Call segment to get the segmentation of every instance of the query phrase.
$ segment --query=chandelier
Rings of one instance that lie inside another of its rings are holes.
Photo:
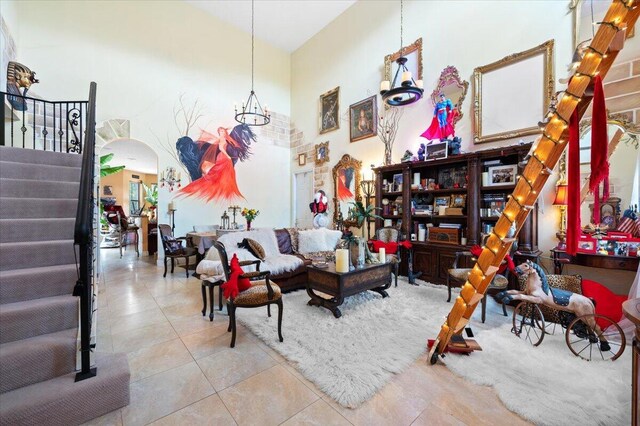
[[[415,103],[422,98],[424,90],[422,80],[415,81],[411,73],[406,66],[407,58],[403,56],[403,1],[400,1],[401,10],[400,13],[400,21],[401,25],[400,30],[400,56],[396,61],[398,66],[392,82],[385,80],[380,83],[380,92],[383,102],[390,106],[403,106]]]
[[[254,0],[252,0],[251,5],[251,89],[250,94],[246,102],[243,101],[240,113],[236,104],[235,106],[235,120],[240,123],[250,126],[263,126],[269,124],[270,120],[270,114],[265,104],[264,109],[256,96],[254,89]]]
[[[161,184],[161,187],[167,187],[171,193],[174,189],[174,187],[181,188],[181,172],[176,171],[175,167],[167,167],[166,171],[162,171],[160,180]]]

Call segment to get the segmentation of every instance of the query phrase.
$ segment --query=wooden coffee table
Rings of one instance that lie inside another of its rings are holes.
[[[345,273],[336,272],[335,263],[329,263],[327,268],[317,268],[312,265],[308,267],[308,279],[306,290],[311,299],[307,304],[311,306],[321,306],[331,311],[336,318],[340,318],[342,314],[338,307],[343,303],[345,298],[369,290],[377,292],[384,298],[389,297],[386,291],[391,285],[392,263],[378,264],[368,264],[361,268],[354,269]],[[330,298],[325,298],[315,293],[317,291],[333,296]]]

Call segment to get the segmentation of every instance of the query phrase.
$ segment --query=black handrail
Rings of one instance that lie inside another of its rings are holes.
[[[95,118],[96,90],[97,86],[95,82],[91,82],[89,95],[86,124],[86,131],[84,137],[82,165],[80,181],[80,185],[74,233],[74,243],[79,249],[78,280],[74,288],[73,295],[80,297],[80,327],[81,349],[81,371],[76,374],[76,381],[87,379],[96,375],[96,368],[92,368],[90,359],[91,349],[92,298],[93,288],[93,244],[94,222],[94,205],[93,198],[95,167]]]

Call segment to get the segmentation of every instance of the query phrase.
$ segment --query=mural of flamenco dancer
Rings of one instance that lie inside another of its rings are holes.
[[[439,94],[440,101],[436,103],[434,110],[434,116],[430,126],[420,135],[423,137],[431,141],[436,140],[444,141],[449,136],[455,137],[454,120],[458,113],[458,111],[455,107],[450,99],[447,99],[444,93]]]
[[[340,170],[338,175],[337,190],[337,195],[338,199],[342,201],[346,200],[350,200],[354,198],[354,194],[351,189],[354,178],[354,168],[346,168]]]
[[[247,161],[251,155],[250,145],[252,141],[256,143],[256,136],[245,123],[234,127],[230,134],[227,128],[219,127],[216,134],[203,131],[197,141],[193,141],[189,136],[182,136],[176,143],[176,148],[180,162],[186,167],[192,182],[180,189],[177,196],[194,197],[207,201],[226,202],[244,198],[237,185],[235,167],[237,161]]]

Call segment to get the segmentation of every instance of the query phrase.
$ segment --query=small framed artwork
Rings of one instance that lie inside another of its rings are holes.
[[[440,159],[447,158],[448,148],[448,140],[443,142],[431,144],[426,146],[426,154],[425,161]]]
[[[306,153],[300,153],[302,154],[298,154],[298,164],[299,166],[303,166],[306,165]]]
[[[377,113],[377,96],[374,95],[361,101],[351,105],[349,114],[350,120],[350,143],[375,136],[377,133],[377,124],[378,120]]]
[[[596,251],[596,240],[592,239],[589,239],[585,240],[579,240],[578,243],[577,251],[579,252],[590,253],[595,253]]]
[[[402,191],[403,179],[403,174],[401,173],[399,174],[394,174],[393,177],[393,191],[398,192]]]
[[[453,194],[449,197],[451,197],[450,203],[450,207],[461,208],[465,208],[466,206],[466,199],[467,195],[465,194]]]
[[[499,186],[512,185],[516,183],[517,167],[519,166],[515,165],[502,165],[490,167],[488,169],[489,179],[488,186]]]
[[[113,195],[113,187],[110,185],[105,185],[103,188],[103,195],[107,195],[109,196]]]
[[[322,134],[339,129],[339,87],[336,87],[320,96],[320,120],[319,133]]]
[[[329,143],[328,141],[315,145],[315,163],[316,165],[320,165],[324,163],[329,161]]]
[[[442,206],[447,207],[451,206],[450,205],[450,200],[451,200],[450,196],[436,196],[434,199],[434,207],[437,211],[437,208]]]

